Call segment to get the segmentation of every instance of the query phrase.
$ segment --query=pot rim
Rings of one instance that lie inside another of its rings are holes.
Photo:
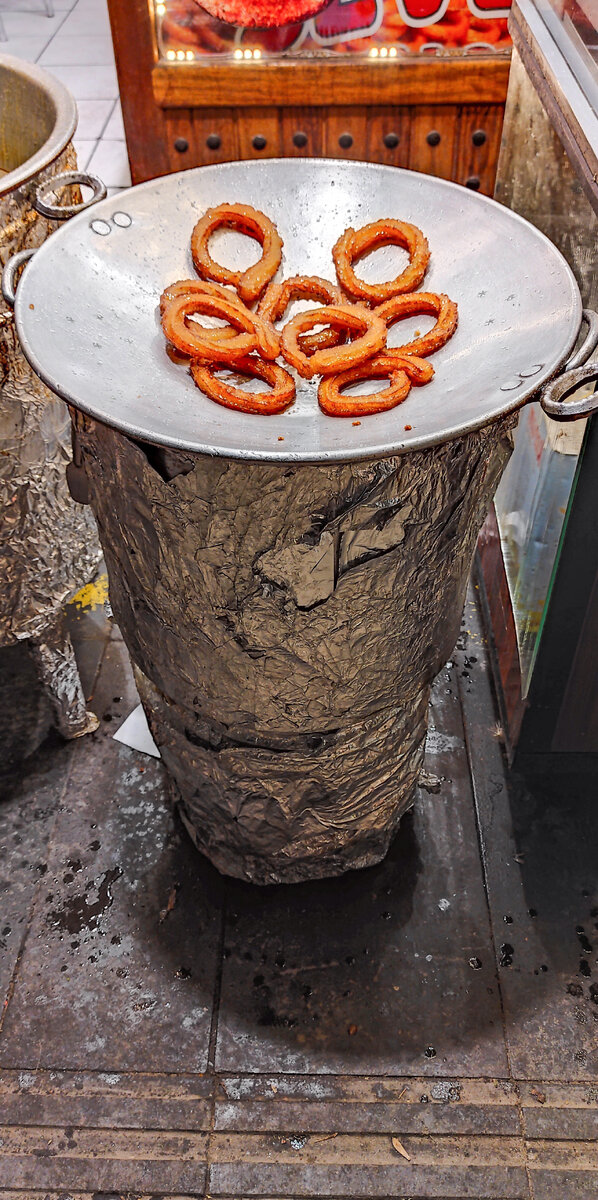
[[[75,100],[65,86],[45,70],[11,55],[0,54],[0,66],[26,78],[41,88],[50,98],[54,105],[55,115],[54,125],[51,134],[37,152],[19,166],[0,179],[0,198],[8,194],[35,177],[58,157],[71,140],[78,123],[78,115]]]

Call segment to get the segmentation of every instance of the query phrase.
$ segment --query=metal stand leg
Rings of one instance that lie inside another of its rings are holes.
[[[44,0],[45,5],[46,15],[50,18],[54,16],[54,7],[53,0]]]
[[[70,636],[60,622],[45,632],[43,638],[30,641],[30,649],[39,676],[53,707],[56,727],[64,739],[72,739],[93,731],[98,728],[99,722],[95,714],[86,710],[86,705]]]

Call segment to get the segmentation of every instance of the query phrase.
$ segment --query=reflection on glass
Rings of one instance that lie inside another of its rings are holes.
[[[382,60],[411,54],[508,52],[511,44],[507,29],[507,18],[511,0],[333,0],[318,15],[303,22],[266,31],[234,26],[213,18],[194,0],[157,0],[154,6],[158,44],[161,57],[171,63],[183,63],[215,56],[238,61],[285,56],[357,55]]]
[[[548,29],[595,111],[598,112],[598,0],[536,0],[536,5]]]

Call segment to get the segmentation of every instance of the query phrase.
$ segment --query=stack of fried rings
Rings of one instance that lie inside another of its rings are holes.
[[[435,371],[425,359],[447,342],[457,328],[457,306],[447,295],[413,291],[423,281],[430,255],[426,238],[416,226],[388,218],[342,234],[333,249],[338,285],[317,276],[296,276],[279,283],[272,281],[281,261],[283,243],[273,223],[263,213],[245,204],[222,204],[206,211],[193,230],[190,247],[198,279],[177,281],[165,288],[160,303],[163,330],[169,344],[190,360],[192,378],[205,395],[224,406],[249,413],[268,414],[283,412],[295,399],[295,383],[289,372],[275,361],[279,355],[303,377],[322,376],[318,392],[319,406],[329,417],[360,417],[390,409],[404,401],[412,386],[429,383]],[[244,271],[228,269],[211,256],[207,242],[218,227],[232,228],[257,240],[263,249],[259,261]],[[395,279],[379,284],[368,284],[357,275],[353,264],[370,251],[384,244],[395,244],[409,251],[409,264]],[[385,346],[389,327],[404,317],[423,314],[437,317],[433,329],[396,348]],[[389,387],[369,396],[345,396],[342,391],[358,381],[389,378]],[[292,300],[319,300],[322,306],[294,316],[279,333],[273,324],[282,318]],[[218,375],[225,369],[267,383],[269,391],[249,392]],[[190,319],[198,315],[226,321],[222,327],[210,328]]]

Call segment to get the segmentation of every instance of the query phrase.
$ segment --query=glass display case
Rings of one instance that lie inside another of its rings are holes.
[[[389,0],[334,0],[315,16],[302,22],[273,29],[257,29],[233,26],[213,18],[194,0],[158,0],[154,7],[156,37],[161,59],[171,62],[189,62],[206,56],[237,60],[313,55],[353,55],[384,59],[419,53],[474,52],[498,53],[508,51],[511,45],[507,27],[508,4],[486,0]]]
[[[187,167],[232,160],[274,156],[355,158],[413,169],[450,179],[491,195],[493,189],[509,70],[510,46],[504,0],[331,0],[316,16],[296,24],[268,30],[250,29],[216,20],[194,0],[108,0],[133,182]]]

